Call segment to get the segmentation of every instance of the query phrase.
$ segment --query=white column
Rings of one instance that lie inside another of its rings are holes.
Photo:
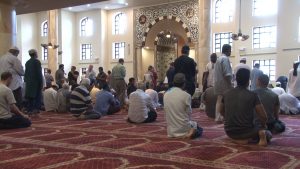
[[[1,2],[0,3],[0,56],[1,56],[7,52],[9,48],[13,45],[16,45],[16,28],[17,30],[16,23],[16,13],[14,7],[8,4]]]
[[[199,69],[198,78],[198,82],[202,82],[202,75],[205,69],[206,64],[209,62],[209,58],[211,51],[211,4],[211,0],[199,0],[199,35],[198,52],[196,56],[198,57],[198,71]]]
[[[51,43],[53,44],[51,45],[58,45],[58,30],[57,32],[58,26],[58,10],[51,10],[49,11],[48,12],[48,42]],[[48,68],[50,68],[54,73],[58,68],[58,54],[57,50],[59,49],[48,48]]]

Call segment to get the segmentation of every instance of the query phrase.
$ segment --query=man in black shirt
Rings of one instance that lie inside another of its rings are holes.
[[[196,87],[195,86],[196,66],[196,65],[195,61],[191,58],[189,56],[190,49],[189,46],[186,45],[182,47],[182,55],[175,60],[174,64],[175,70],[175,74],[179,73],[183,73],[184,74],[186,78],[185,87],[184,89],[192,96],[193,96]]]

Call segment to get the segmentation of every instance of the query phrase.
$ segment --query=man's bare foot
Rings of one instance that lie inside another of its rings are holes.
[[[259,130],[259,141],[258,145],[261,146],[267,146],[267,144],[266,131],[264,130]]]
[[[192,139],[196,132],[196,129],[192,128],[193,129],[190,129],[189,133],[183,138],[187,139]]]

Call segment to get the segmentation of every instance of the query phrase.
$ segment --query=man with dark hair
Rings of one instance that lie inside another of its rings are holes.
[[[64,74],[65,75],[64,69],[64,65],[62,63],[61,65],[60,63],[59,68],[56,72],[55,75],[55,79],[57,86],[58,84],[59,89],[62,88],[63,83],[61,82],[64,80],[65,80]]]
[[[229,58],[231,54],[231,46],[227,44],[224,44],[222,48],[222,54],[217,60],[215,65],[214,84],[214,92],[217,97],[216,110],[215,121],[219,123],[221,123],[223,122],[223,118],[220,113],[220,106],[223,96],[228,90],[232,89],[232,70]]]
[[[285,125],[281,120],[280,122],[279,117],[280,105],[278,95],[276,94],[271,90],[267,88],[267,87],[269,83],[269,78],[267,75],[263,74],[259,76],[256,83],[257,88],[254,92],[258,95],[262,103],[267,114],[267,124],[268,130],[269,130],[273,133],[280,133],[284,131],[285,129]],[[256,119],[256,123],[259,125],[260,125],[259,121],[260,120]]]
[[[103,71],[103,67],[100,67],[98,68],[99,72],[96,78],[97,84],[97,85],[101,90],[103,87],[107,82],[106,83],[107,77],[107,76],[105,72]]]
[[[116,91],[116,95],[120,102],[122,108],[125,104],[126,90],[126,83],[124,79],[125,79],[126,75],[126,70],[124,65],[124,61],[123,59],[119,59],[119,61],[117,65],[113,67],[111,77],[111,87]]]
[[[157,113],[153,104],[150,96],[144,92],[144,85],[140,84],[137,90],[134,92],[130,94],[129,99],[128,119],[128,122],[135,123],[150,123],[155,121],[157,117]]]
[[[23,83],[22,76],[24,76],[24,70],[20,60],[18,58],[19,52],[20,52],[18,48],[16,47],[11,47],[7,53],[4,56],[0,57],[0,76],[1,74],[2,73],[8,71],[11,73],[12,73],[13,78],[11,83],[9,87],[13,92],[14,96],[16,100],[16,104],[20,110],[22,107],[22,91]]]
[[[253,91],[256,90],[256,82],[259,76],[263,74],[263,73],[260,69],[260,65],[259,63],[255,63],[254,68],[252,69],[250,77],[251,83],[250,89]]]
[[[24,128],[29,127],[31,126],[31,122],[28,117],[28,116],[22,113],[15,104],[16,102],[13,94],[11,89],[9,88],[8,87],[12,81],[13,78],[11,73],[9,72],[4,72],[1,74],[0,91],[0,129],[7,129]]]
[[[217,60],[217,55],[216,53],[212,53],[210,57],[210,61],[206,66],[205,73],[204,71],[203,78],[203,90],[204,92],[207,88],[215,86],[214,85],[214,72],[215,64]]]
[[[52,85],[52,83],[54,80],[53,76],[51,74],[51,69],[47,69],[47,71],[44,76],[46,83],[46,88],[50,88]]]
[[[25,67],[25,73],[24,80],[26,85],[25,88],[25,97],[28,101],[27,108],[28,113],[31,114],[38,114],[41,107],[42,94],[43,84],[43,79],[41,63],[37,58],[38,58],[37,51],[34,49],[32,49],[28,51],[31,58],[26,62]]]
[[[175,75],[175,73],[174,62],[171,62],[170,65],[169,69],[167,70],[166,74],[168,81],[168,88],[172,88],[173,86],[173,79]]]
[[[184,88],[192,97],[194,93],[196,88],[195,83],[196,69],[196,65],[195,61],[191,58],[189,56],[190,49],[189,46],[186,45],[182,47],[182,55],[175,60],[174,64],[175,70],[175,74],[179,73],[183,73],[185,76],[186,81],[185,84],[185,88]]]
[[[266,130],[266,125],[267,117],[259,98],[256,93],[252,92],[247,89],[249,85],[250,71],[244,68],[238,70],[236,79],[237,83],[237,87],[226,92],[220,105],[221,114],[223,115],[225,120],[224,127],[226,134],[236,142],[245,144],[249,142],[248,141],[259,138],[259,142],[258,145],[267,146],[267,140],[269,140],[272,134]],[[255,114],[260,122],[261,126],[260,127],[254,124]]]
[[[235,66],[234,71],[234,75],[233,79],[234,77],[235,87],[236,85],[236,81],[235,80],[236,74],[239,69],[243,68],[247,69],[251,71],[251,68],[245,63],[247,63],[247,59],[244,57],[243,56],[240,60],[240,63]]]
[[[179,73],[174,76],[174,79],[173,83],[174,87],[167,91],[164,96],[164,108],[166,113],[167,129],[168,137],[174,138],[189,138],[191,139],[196,138],[201,136],[202,134],[203,129],[200,127],[198,125],[195,121],[191,121],[191,115],[192,111],[191,104],[191,95],[184,91],[183,89],[186,81],[185,76],[183,73]]]
[[[78,76],[76,78],[75,74],[76,68],[77,67],[73,66],[72,65],[71,70],[68,74],[68,79],[70,87],[71,86],[75,84],[77,84],[77,80]]]
[[[129,99],[129,97],[131,93],[136,91],[137,89],[135,78],[134,79],[133,77],[129,79],[129,81],[127,89],[127,96]]]
[[[109,84],[104,84],[102,90],[96,94],[96,100],[94,108],[95,111],[100,113],[100,114],[104,116],[107,115],[111,115],[116,113],[120,111],[120,102],[115,98],[110,89],[108,85]]]

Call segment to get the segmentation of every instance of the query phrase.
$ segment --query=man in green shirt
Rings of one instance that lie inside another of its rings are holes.
[[[121,107],[124,106],[125,102],[126,92],[126,83],[124,79],[125,79],[126,74],[126,70],[124,65],[124,59],[119,59],[119,61],[117,65],[113,67],[111,77],[111,87],[116,91],[116,95],[120,102]]]

